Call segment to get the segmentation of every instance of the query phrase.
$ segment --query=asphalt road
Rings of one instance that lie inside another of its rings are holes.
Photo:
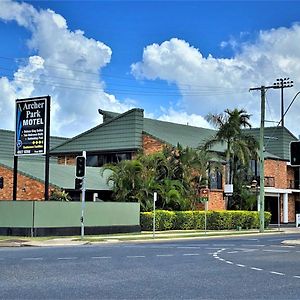
[[[283,246],[280,242],[285,239],[300,239],[300,235],[269,235],[262,237],[225,238],[219,239],[175,241],[154,243],[122,243],[106,245],[70,247],[42,248],[0,248],[0,299],[300,299],[300,246]]]

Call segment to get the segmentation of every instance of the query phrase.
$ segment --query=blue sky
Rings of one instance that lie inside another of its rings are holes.
[[[295,83],[294,88],[285,90],[286,106],[300,87],[300,52],[296,43],[300,44],[300,2],[296,1],[26,1],[26,6],[21,2],[0,0],[0,34],[1,38],[0,59],[0,128],[13,129],[13,120],[6,116],[14,114],[14,99],[48,94],[52,96],[52,134],[72,136],[99,123],[101,118],[97,113],[98,108],[122,112],[132,107],[144,108],[147,116],[164,120],[208,127],[203,117],[209,113],[220,113],[226,108],[243,107],[252,114],[253,125],[259,125],[259,93],[248,93],[249,87],[272,83],[278,77],[291,77]],[[267,117],[274,121],[279,121],[279,92],[270,90],[268,94]],[[299,106],[296,102],[287,116],[286,125],[295,135],[300,133],[295,124],[300,121]]]

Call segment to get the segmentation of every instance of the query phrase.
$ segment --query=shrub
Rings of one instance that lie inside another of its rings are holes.
[[[252,211],[207,211],[207,230],[215,230],[236,229],[239,227],[246,229],[259,228],[259,213]],[[167,230],[174,229],[179,230],[204,229],[205,217],[205,211],[179,211],[175,212],[171,211],[158,210],[156,213],[156,220],[155,224],[157,230]],[[152,230],[153,226],[153,212],[144,212],[146,213],[141,213],[140,222],[142,230]],[[269,212],[265,212],[265,227],[269,225],[271,219],[271,215]]]

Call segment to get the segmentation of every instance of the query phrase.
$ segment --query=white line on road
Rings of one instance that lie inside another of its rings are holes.
[[[300,279],[300,276],[295,275],[295,276],[292,277],[296,278]]]
[[[218,247],[216,246],[223,247],[228,246],[229,247],[233,247],[236,245],[234,244],[213,244],[213,246]]]
[[[104,256],[95,256],[90,258],[94,259],[109,259],[112,257]]]
[[[229,261],[224,261],[228,264],[233,264],[233,262]]]
[[[263,269],[254,267],[250,267],[250,269],[260,271],[264,270]]]
[[[155,256],[159,257],[171,257],[175,255],[172,254],[159,254]]]
[[[267,250],[261,250],[264,252],[273,252],[278,253],[276,252],[281,253],[288,253],[291,251],[285,250],[271,250],[265,249]]]
[[[191,246],[180,246],[182,247],[177,247],[177,249],[198,249],[201,247]]]
[[[199,256],[199,254],[195,253],[186,253],[188,254],[183,254],[183,256]]]
[[[240,246],[245,247],[265,247],[265,245],[259,244],[243,244]]]
[[[237,251],[231,251],[226,253],[230,254],[234,254],[239,252]]]
[[[209,247],[205,248],[205,250],[217,250],[221,248],[219,247]]]
[[[128,258],[145,258],[145,256],[125,256]]]
[[[284,275],[286,274],[278,272],[270,271],[270,273],[277,275],[285,276]]]
[[[242,267],[247,267],[245,265],[241,264],[236,264],[237,266]]]
[[[43,258],[39,257],[35,257],[37,258],[22,258],[22,260],[43,260]]]
[[[78,258],[79,257],[61,257],[56,259],[60,260],[74,260]]]

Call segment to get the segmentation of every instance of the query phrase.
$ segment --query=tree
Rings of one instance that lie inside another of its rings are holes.
[[[208,149],[218,144],[225,144],[226,148],[225,152],[226,166],[226,184],[233,184],[237,174],[238,167],[248,168],[251,159],[257,159],[258,142],[251,136],[245,133],[242,129],[251,128],[250,120],[250,116],[244,109],[240,110],[236,109],[232,110],[227,109],[221,114],[209,114],[205,119],[217,128],[217,132],[213,138],[205,144],[205,148]]]
[[[109,164],[104,167],[103,171],[109,169],[113,171],[108,180],[113,186],[114,198],[118,201],[135,201],[140,202],[142,211],[149,211],[153,209],[153,195],[156,191],[158,195],[157,207],[172,210],[178,210],[193,209],[196,203],[199,185],[206,179],[208,165],[208,157],[203,150],[186,148],[179,145],[176,147],[166,146],[163,151],[148,155],[138,154],[135,160],[129,161],[122,161],[116,164]]]

